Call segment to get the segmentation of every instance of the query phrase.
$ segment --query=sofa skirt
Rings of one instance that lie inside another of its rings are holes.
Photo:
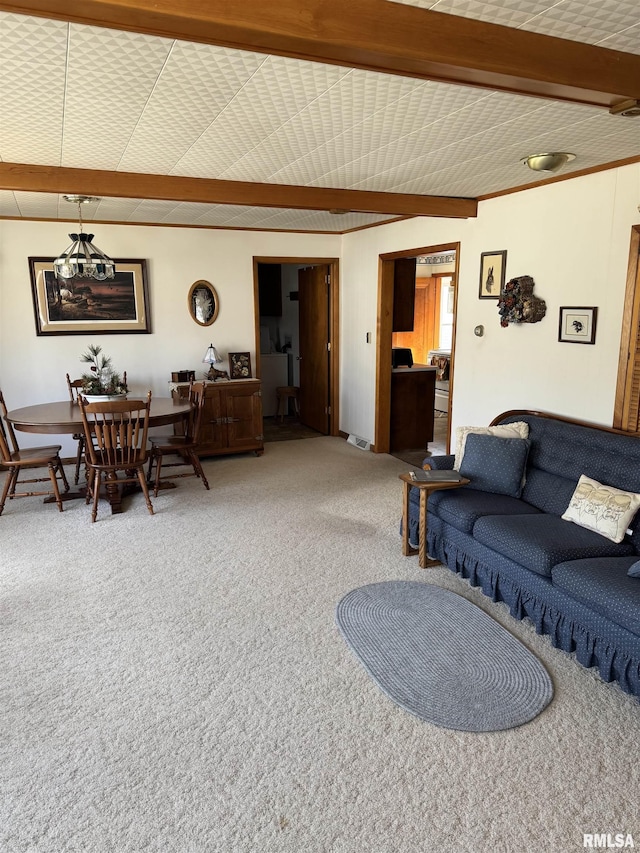
[[[552,584],[550,579],[535,574],[475,541],[471,536],[460,531],[430,513],[428,519],[428,551],[430,555],[467,580],[495,602],[505,602],[514,618],[520,619],[529,618],[534,625],[537,633],[548,635],[554,647],[575,655],[579,663],[586,667],[596,667],[602,679],[607,682],[617,681],[622,689],[640,699],[640,637],[611,622],[570,597]]]

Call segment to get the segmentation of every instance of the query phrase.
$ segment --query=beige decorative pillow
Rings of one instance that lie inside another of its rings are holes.
[[[627,492],[610,486],[604,485],[582,474],[579,480],[568,507],[561,518],[598,533],[616,543],[622,541],[628,528],[640,505],[640,494]]]
[[[489,427],[458,427],[456,430],[456,443],[454,469],[459,470],[464,454],[465,445],[467,436],[470,433],[485,435],[493,435],[504,438],[520,438],[527,439],[529,434],[529,425],[523,421]]]

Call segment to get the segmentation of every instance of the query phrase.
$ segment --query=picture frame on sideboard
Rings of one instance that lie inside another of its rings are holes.
[[[251,365],[251,358],[249,352],[230,353],[228,354],[229,362],[229,367],[230,379],[243,379],[252,378]]]

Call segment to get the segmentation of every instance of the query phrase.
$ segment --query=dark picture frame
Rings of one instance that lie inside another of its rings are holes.
[[[507,250],[498,250],[500,251],[485,252],[481,253],[479,289],[479,299],[499,299],[505,284]]]
[[[66,281],[58,279],[53,270],[53,257],[28,257],[36,328],[36,335],[137,334],[147,334],[151,332],[146,259],[115,259],[116,271],[114,278],[102,281],[86,277]]]
[[[590,345],[595,344],[598,307],[570,307],[564,306],[559,308],[559,326],[558,341]]]
[[[205,280],[198,280],[190,287],[188,298],[189,312],[193,320],[198,324],[205,327],[211,325],[217,318],[219,311],[219,301],[218,296],[212,284]]]
[[[230,379],[243,379],[252,378],[250,353],[246,352],[232,353],[228,353],[230,373]]]

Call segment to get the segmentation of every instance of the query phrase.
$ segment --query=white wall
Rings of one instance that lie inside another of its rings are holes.
[[[453,424],[485,424],[503,410],[519,407],[543,409],[604,424],[612,422],[618,354],[631,226],[640,223],[640,164],[636,164],[482,202],[476,220],[419,218],[339,236],[96,225],[96,244],[114,257],[145,257],[148,261],[153,335],[36,336],[27,256],[55,256],[66,243],[68,227],[62,223],[0,221],[0,383],[11,408],[66,397],[65,372],[75,375],[83,371],[79,358],[89,342],[101,344],[119,370],[127,370],[133,390],[165,395],[171,370],[202,369],[201,359],[210,340],[223,352],[249,350],[255,360],[252,256],[341,257],[341,400],[340,429],[374,441],[375,365],[379,254],[456,242],[461,243]],[[496,301],[478,299],[480,252],[507,249],[507,278],[528,274],[536,280],[535,294],[547,301],[547,315],[540,323],[500,328]],[[571,305],[599,307],[595,346],[558,343],[558,308]],[[206,329],[192,322],[187,310],[188,287],[200,277],[212,282],[220,298],[220,317]],[[486,326],[483,339],[472,335],[477,323]],[[66,439],[63,454],[72,455],[74,445]],[[39,440],[23,434],[25,445]]]
[[[252,256],[338,256],[341,238],[329,235],[311,235],[134,226],[95,225],[96,244],[114,258],[147,258],[152,334],[36,336],[28,263],[28,256],[55,256],[68,244],[66,223],[0,221],[0,385],[10,408],[67,398],[65,372],[76,378],[84,371],[80,356],[89,343],[99,344],[112,358],[116,371],[127,370],[129,383],[133,392],[144,392],[150,387],[154,395],[167,396],[171,371],[194,368],[198,375],[207,368],[200,362],[209,343],[213,342],[224,357],[230,351],[250,351],[255,365],[255,342]],[[211,281],[220,298],[220,313],[212,327],[200,327],[190,317],[187,306],[188,289],[197,278]],[[42,437],[23,434],[19,438],[23,445],[42,443]],[[61,438],[64,456],[76,453],[72,440]]]
[[[464,241],[472,226],[472,220],[444,220],[429,218],[417,218],[344,235],[341,262],[341,368],[340,375],[341,395],[340,408],[341,430],[374,441],[376,340],[379,254]],[[367,332],[372,334],[367,344]]]
[[[341,429],[374,439],[375,336],[379,254],[450,242],[461,242],[452,426],[488,423],[497,413],[513,408],[535,408],[608,425],[612,423],[618,355],[631,226],[640,223],[640,165],[636,164],[481,202],[477,218],[465,221],[416,219],[351,234],[343,237],[342,268],[342,319]],[[480,253],[507,249],[506,279],[530,274],[536,282],[534,294],[547,301],[547,314],[541,322],[500,328],[496,301],[478,299]],[[591,346],[557,342],[559,306],[598,306],[596,344]],[[477,324],[485,325],[485,337],[475,337],[472,331]],[[372,344],[366,344],[366,331],[372,331]]]

